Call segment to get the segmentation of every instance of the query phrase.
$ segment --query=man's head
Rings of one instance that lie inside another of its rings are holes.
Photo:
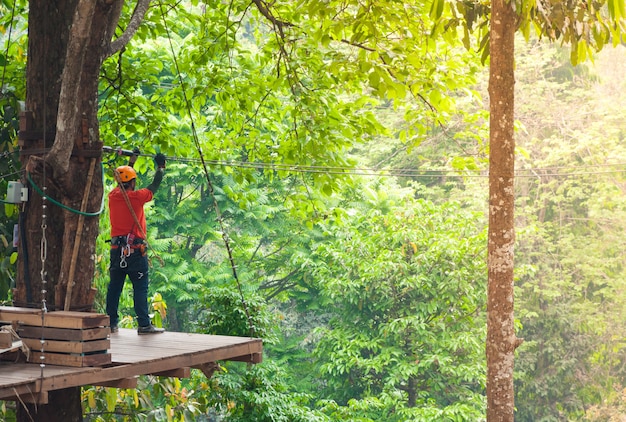
[[[136,172],[132,167],[128,166],[121,166],[115,169],[117,175],[119,179],[118,182],[123,186],[125,190],[133,190],[135,186],[136,178]]]

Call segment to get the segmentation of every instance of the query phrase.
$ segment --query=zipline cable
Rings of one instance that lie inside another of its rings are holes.
[[[243,308],[247,318],[251,338],[255,336],[255,330],[238,275],[232,249],[226,228],[217,200],[206,161],[200,144],[190,103],[187,97],[186,90],[173,45],[168,25],[166,20],[162,1],[158,1],[164,26],[167,36],[173,60],[176,70],[191,125],[193,140],[198,153],[207,182],[209,192],[212,198],[217,220],[227,252],[233,276],[236,282]]]
[[[203,160],[192,157],[166,156],[167,161],[186,163],[203,163],[210,166],[214,166],[266,170],[282,171],[294,173],[327,174],[349,176],[395,177],[402,178],[427,178],[436,177],[459,178],[482,178],[486,179],[489,177],[486,171],[476,171],[463,173],[453,170],[428,170],[416,168],[385,168],[338,166],[319,166],[264,162],[252,162],[221,160]],[[577,166],[559,166],[516,169],[515,178],[535,178],[548,177],[552,178],[620,174],[626,173],[626,163],[615,163],[613,164],[592,164]],[[587,171],[587,169],[610,168],[619,167],[619,169],[607,170]],[[120,150],[105,146],[103,150],[107,152],[115,152]],[[19,173],[20,172],[14,172],[0,176],[0,180]],[[154,158],[154,154],[140,154],[138,156]],[[50,149],[42,149],[37,152],[43,155]],[[3,154],[6,155],[15,154],[16,152]],[[37,153],[29,151],[31,155]]]
[[[197,163],[201,162],[207,165],[227,167],[282,171],[297,173],[328,174],[349,176],[356,175],[387,177],[404,177],[425,178],[430,177],[489,178],[487,170],[461,174],[454,170],[434,170],[406,168],[376,168],[341,166],[318,166],[280,163],[215,160],[200,159],[191,157],[166,156],[167,161],[187,163]],[[615,163],[613,164],[594,164],[579,166],[559,166],[539,168],[525,168],[516,170],[515,177],[524,178],[553,177],[564,177],[626,173],[626,163]],[[578,171],[558,172],[563,170],[606,168],[621,167],[620,169],[601,171]],[[141,156],[154,157],[154,154],[138,154]],[[115,151],[110,147],[108,151]]]

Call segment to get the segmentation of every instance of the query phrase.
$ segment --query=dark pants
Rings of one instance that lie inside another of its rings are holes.
[[[110,318],[110,326],[116,326],[119,321],[118,309],[120,297],[126,280],[126,275],[131,280],[133,287],[134,308],[137,318],[139,326],[147,326],[151,323],[148,306],[147,298],[149,281],[148,270],[148,262],[147,257],[142,255],[139,249],[133,249],[131,254],[125,258],[126,267],[121,267],[120,249],[111,249],[110,258],[110,269],[109,267],[110,281],[108,287],[106,301],[106,311]]]

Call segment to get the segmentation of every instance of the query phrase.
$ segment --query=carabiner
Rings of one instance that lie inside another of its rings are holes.
[[[130,256],[131,250],[130,245],[126,245],[120,248],[120,268],[126,268],[127,266],[126,257]]]

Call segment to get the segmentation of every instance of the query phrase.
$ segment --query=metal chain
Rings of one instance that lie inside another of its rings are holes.
[[[47,258],[47,240],[46,236],[47,224],[47,206],[46,199],[45,195],[42,199],[42,220],[41,227],[42,231],[41,244],[41,272],[42,288],[41,292],[42,298],[42,311],[47,312],[46,298],[47,288],[46,272],[45,265]],[[44,186],[43,188],[44,192],[48,189]]]
[[[47,290],[47,280],[46,265],[45,267],[47,256],[47,240],[46,236],[47,224],[47,206],[46,197],[45,194],[42,198],[42,220],[41,227],[42,233],[40,249],[41,259],[41,306],[42,329],[40,342],[41,346],[40,366],[41,370],[41,376],[43,379],[43,372],[45,367],[45,363],[44,344],[45,346],[44,331],[45,315],[47,312],[47,302],[46,298]],[[44,182],[44,194],[47,189]],[[44,171],[44,181],[45,179],[45,169]],[[45,162],[44,164],[44,170],[45,168]]]
[[[47,224],[47,208],[46,155],[44,155],[42,166],[42,183],[44,195],[42,195],[42,216],[41,225],[42,235],[40,247],[41,265],[41,328],[40,349],[41,353],[40,358],[40,381],[43,385],[44,375],[44,369],[46,365],[44,352],[45,342],[45,315],[47,312],[46,294],[47,296],[47,274],[45,265],[47,257],[47,240],[46,236]],[[43,147],[47,147],[47,138],[46,134],[47,128],[47,102],[43,101],[43,119],[42,123],[43,131]],[[43,78],[42,82],[43,92],[43,98],[47,98],[47,83],[46,72],[43,72]],[[44,17],[44,33],[46,33],[48,28],[48,20]],[[48,40],[44,38],[44,52],[47,52]],[[47,55],[44,53],[43,62],[46,62]]]

